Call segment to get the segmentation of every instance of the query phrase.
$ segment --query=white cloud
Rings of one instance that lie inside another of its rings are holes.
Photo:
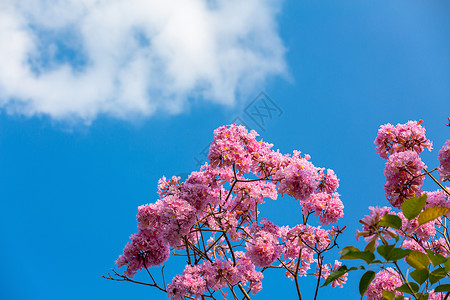
[[[262,84],[267,77],[285,73],[284,48],[277,31],[276,16],[280,8],[279,0],[223,0],[219,1],[193,0],[2,0],[0,5],[0,107],[11,113],[27,115],[46,114],[55,119],[80,119],[88,123],[100,114],[126,119],[136,115],[149,116],[157,112],[173,114],[178,113],[188,104],[188,99],[201,99],[227,105],[234,105],[237,95],[251,91],[256,86]]]

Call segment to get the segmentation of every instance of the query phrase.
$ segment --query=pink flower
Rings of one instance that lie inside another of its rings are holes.
[[[192,206],[186,201],[171,195],[164,197],[163,199],[162,210],[167,226],[164,236],[172,247],[176,247],[180,244],[182,237],[188,235],[189,232],[196,220],[196,209]]]
[[[381,157],[387,159],[389,155],[406,151],[414,151],[419,155],[426,147],[431,151],[432,145],[430,140],[426,139],[425,134],[425,129],[421,126],[422,120],[418,121],[410,121],[405,124],[398,124],[394,127],[393,125],[389,124],[384,125],[379,129],[378,134],[374,142],[376,146],[377,151]]]
[[[203,277],[203,269],[199,266],[194,266],[186,265],[182,275],[176,275],[173,279],[171,283],[167,286],[168,298],[178,300],[185,299],[186,296],[194,297],[199,300],[206,290],[206,282]]]
[[[370,211],[370,215],[367,215],[359,222],[363,224],[362,231],[357,230],[356,239],[358,240],[362,235],[367,243],[375,240],[377,246],[379,238],[377,233],[381,234],[385,239],[389,239],[395,237],[396,235],[394,231],[387,227],[380,227],[378,224],[383,216],[387,214],[391,211],[391,207],[383,207],[369,207]]]
[[[438,169],[441,181],[449,181],[450,179],[450,140],[447,140],[443,147],[440,149],[438,157],[440,163],[440,167]]]
[[[250,241],[246,246],[246,255],[252,262],[255,266],[261,268],[269,266],[278,258],[281,254],[282,247],[277,243],[277,237],[271,233],[263,230],[261,230],[254,234],[252,239]]]
[[[436,225],[440,224],[440,218],[434,220],[426,223],[419,226],[418,217],[411,220],[409,220],[404,216],[402,212],[397,214],[402,220],[402,231],[408,235],[415,234],[421,241],[425,241],[435,237],[436,233]]]
[[[294,152],[294,155],[290,158],[287,166],[277,171],[275,177],[280,180],[278,187],[278,191],[283,194],[286,194],[295,198],[295,199],[306,200],[312,193],[316,191],[319,185],[320,176],[319,175],[318,170],[312,163],[308,161],[309,157],[301,158],[299,152]]]
[[[379,271],[375,276],[375,277],[368,287],[367,291],[365,293],[367,300],[378,300],[383,298],[382,291],[390,291],[394,292],[396,296],[401,295],[401,293],[394,290],[402,285],[402,281],[399,274],[392,268],[389,267],[384,270]]]
[[[327,172],[325,176],[322,169],[321,169],[319,175],[320,177],[319,192],[325,192],[329,194],[331,194],[336,191],[339,186],[339,180],[333,170],[329,169],[328,168]]]
[[[303,214],[306,215],[310,211],[315,212],[315,216],[319,216],[319,222],[323,225],[327,225],[331,223],[335,223],[344,216],[343,209],[344,207],[342,202],[339,198],[339,194],[337,193],[330,194],[322,192],[320,193],[314,193],[310,195],[308,201],[301,201],[303,208]]]
[[[384,173],[386,177],[385,189],[386,197],[393,206],[400,209],[402,203],[407,199],[416,196],[421,196],[422,191],[419,187],[423,184],[424,178],[421,174],[421,171],[426,167],[416,152],[412,151],[404,151],[406,152],[401,152],[391,155],[385,165]]]
[[[250,133],[242,126],[237,126],[233,124],[233,125],[222,126],[214,131],[214,139],[210,147],[208,158],[212,166],[221,168],[235,165],[238,171],[245,173],[249,172],[253,166],[257,163],[253,158],[260,149],[266,147],[270,147],[270,145],[258,142],[256,140],[257,133],[253,129]]]
[[[134,277],[135,273],[143,268],[148,268],[152,266],[159,266],[167,260],[169,256],[169,245],[163,239],[158,236],[148,235],[146,231],[141,231],[129,237],[132,241],[125,246],[122,256],[121,254],[116,262],[118,268],[126,264],[127,268],[125,274],[131,278]]]

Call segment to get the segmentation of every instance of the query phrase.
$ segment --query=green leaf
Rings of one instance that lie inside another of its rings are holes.
[[[399,248],[395,248],[395,245],[381,245],[377,248],[377,252],[388,261],[396,261],[408,255],[411,251],[412,250],[403,249]]]
[[[373,271],[368,271],[364,273],[360,280],[359,286],[359,290],[361,297],[363,297],[370,283],[371,283],[375,276],[375,272]]]
[[[433,284],[437,282],[443,278],[447,276],[447,271],[443,268],[441,267],[437,269],[430,273],[429,278],[430,283]]]
[[[336,270],[331,273],[327,278],[324,283],[321,287],[327,286],[330,283],[339,278],[350,271],[354,270],[358,270],[357,269],[356,267],[351,267],[349,270],[346,265],[343,265]]]
[[[396,299],[393,300],[404,300],[404,296],[402,295],[400,295],[394,298]]]
[[[409,288],[408,288],[408,283],[409,285],[415,294],[417,291],[418,293],[419,287],[416,283],[412,282],[406,283],[401,286],[397,288],[396,289],[396,290],[404,293],[413,294]]]
[[[430,263],[428,256],[421,252],[413,250],[406,258],[406,262],[411,266],[416,269],[424,269],[428,267]]]
[[[450,209],[446,207],[441,207],[435,206],[437,207],[429,207],[427,208],[419,215],[418,220],[419,225],[421,225],[431,221],[446,214],[450,211]]]
[[[443,284],[438,286],[433,290],[436,292],[450,292],[450,284]]]
[[[450,259],[446,259],[448,260],[444,262],[444,264],[445,270],[449,272],[450,270]]]
[[[411,220],[418,216],[419,214],[422,210],[426,203],[426,200],[427,196],[424,192],[424,195],[419,197],[414,197],[407,200],[403,202],[401,206],[403,214],[408,220]]]
[[[405,257],[412,251],[408,249],[396,248],[395,248],[391,251],[390,255],[389,260],[394,261],[396,261]]]
[[[411,272],[410,275],[420,286],[422,284],[428,279],[429,273],[428,269],[424,268],[426,269],[418,269]]]
[[[365,251],[369,251],[373,253],[375,250],[375,246],[376,240],[373,240],[367,244],[364,250]]]
[[[389,258],[390,254],[395,247],[395,245],[380,245],[379,247],[378,245],[377,251],[381,256],[387,260],[389,260]]]
[[[343,248],[341,251],[341,259],[351,260],[356,259],[361,259],[365,261],[369,264],[375,259],[375,255],[372,252],[368,251],[361,251],[355,247],[351,246],[350,246]]]
[[[395,296],[395,293],[391,291],[383,290],[382,292],[382,296],[383,295],[385,299],[389,300],[393,300]]]
[[[387,214],[383,216],[377,225],[389,227],[397,229],[400,229],[402,225],[402,222],[400,218],[396,215],[393,215]]]
[[[432,250],[427,249],[426,251],[433,265],[433,266],[437,266],[441,264],[446,262],[447,260],[447,258],[446,258],[440,254],[434,254]]]
[[[420,293],[416,293],[416,296],[418,300],[428,300],[429,294],[427,293],[424,294]]]

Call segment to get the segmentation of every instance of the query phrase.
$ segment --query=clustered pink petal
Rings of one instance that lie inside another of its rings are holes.
[[[344,206],[342,202],[339,197],[339,194],[335,192],[335,193],[330,194],[323,192],[318,193],[314,193],[310,195],[307,201],[301,201],[303,209],[303,214],[307,214],[309,212],[315,212],[315,216],[319,216],[319,221],[322,225],[326,225],[337,222],[341,218],[343,217],[343,210]]]
[[[246,255],[252,262],[255,266],[261,268],[269,266],[281,255],[282,247],[278,244],[276,236],[269,232],[261,230],[255,233],[250,241],[246,246]]]
[[[169,195],[163,199],[163,208],[164,216],[166,220],[167,224],[167,228],[165,232],[165,237],[166,239],[172,247],[177,247],[181,243],[182,237],[188,234],[190,229],[196,220],[196,212],[195,208],[186,201],[177,197]]]
[[[442,190],[436,190],[438,191],[430,192],[426,192],[427,196],[427,203],[425,207],[425,208],[432,207],[445,207],[450,208],[450,200],[448,194],[446,193]],[[445,215],[445,216],[449,218],[450,218],[450,212]],[[450,188],[447,188],[448,191],[450,191]]]
[[[289,158],[287,166],[278,170],[275,176],[281,180],[278,186],[279,192],[294,197],[295,199],[306,200],[314,192],[318,189],[320,178],[318,170],[312,163],[308,161],[309,157],[301,158],[299,153],[294,152],[293,156]]]
[[[196,172],[192,172],[184,182],[174,175],[170,180],[163,176],[158,182],[158,200],[154,203],[139,206],[137,216],[138,233],[133,235],[116,262],[118,267],[126,266],[125,275],[132,278],[138,270],[160,265],[167,260],[171,249],[185,252],[190,259],[182,274],[176,275],[167,287],[168,297],[172,299],[200,298],[209,292],[220,291],[226,298],[226,293],[221,289],[241,284],[254,295],[262,289],[262,273],[255,269],[271,266],[277,259],[290,268],[297,270],[299,276],[305,276],[313,263],[319,263],[313,256],[327,250],[332,240],[340,231],[335,229],[328,230],[308,225],[298,225],[291,229],[287,226],[281,228],[264,218],[258,220],[259,208],[268,198],[276,201],[278,194],[291,196],[300,201],[305,215],[314,212],[323,226],[336,222],[343,216],[343,205],[337,192],[339,181],[333,170],[315,167],[310,161],[310,155],[301,156],[299,151],[294,151],[292,155],[285,155],[270,149],[274,146],[255,138],[259,135],[254,131],[248,132],[243,126],[229,125],[216,129],[208,157],[210,164],[206,163]],[[345,281],[345,276],[335,281],[332,286],[341,286]],[[325,273],[337,268],[340,263],[324,268]],[[235,250],[243,245],[246,240],[245,252]]]
[[[135,275],[137,271],[143,268],[148,268],[152,266],[158,266],[165,262],[168,258],[170,253],[168,243],[159,237],[157,236],[147,235],[147,231],[140,231],[139,233],[135,234],[130,237],[131,241],[125,246],[123,254],[119,256],[118,260],[115,262],[118,268],[125,265],[127,266],[125,274],[131,278]]]
[[[212,166],[221,168],[226,167],[235,166],[237,170],[243,173],[249,173],[255,164],[254,157],[258,157],[258,152],[263,146],[270,149],[270,145],[256,141],[257,133],[253,130],[249,132],[242,126],[238,126],[233,124],[233,125],[222,126],[214,131],[214,139],[210,147],[208,158]]]
[[[441,181],[450,181],[450,140],[447,140],[443,147],[440,149],[438,157],[440,163],[440,167],[438,169]]]
[[[382,125],[374,142],[376,146],[377,151],[381,157],[387,159],[388,156],[396,153],[410,150],[420,154],[425,148],[432,149],[432,142],[425,137],[425,129],[420,124],[423,122],[420,120],[419,122],[415,121],[410,121],[405,124],[397,124],[395,127],[390,124]]]
[[[384,298],[382,291],[392,291],[397,296],[402,294],[394,289],[402,285],[402,281],[400,275],[392,268],[389,267],[384,270],[379,271],[375,276],[373,280],[369,285],[365,294],[368,300],[378,300]]]
[[[185,299],[186,296],[194,297],[196,299],[201,299],[201,297],[206,290],[206,283],[203,277],[203,269],[199,266],[194,266],[186,265],[182,275],[176,275],[173,279],[171,283],[167,287],[167,294],[170,299],[179,300]]]
[[[324,192],[330,194],[331,194],[336,191],[339,186],[339,180],[336,175],[334,171],[330,169],[328,169],[326,175],[324,175],[323,170],[324,169],[321,169],[319,175],[320,177],[319,192]]]
[[[436,225],[440,225],[440,217],[434,220],[421,225],[419,226],[418,217],[411,220],[408,220],[401,211],[397,215],[402,219],[402,225],[400,235],[404,236],[404,234],[408,235],[415,234],[420,241],[426,241],[436,236]]]
[[[436,292],[433,291],[435,290],[431,290],[429,293],[428,300],[444,300],[446,296],[444,293]]]
[[[424,180],[424,176],[421,175],[421,171],[426,167],[418,155],[415,151],[404,151],[391,155],[385,165],[384,173],[386,177],[385,189],[386,197],[391,204],[396,208],[400,208],[402,203],[407,199],[416,196],[420,196],[422,193],[421,186]]]

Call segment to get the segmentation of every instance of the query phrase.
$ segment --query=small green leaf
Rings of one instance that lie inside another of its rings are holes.
[[[420,293],[416,293],[416,296],[418,300],[428,300],[429,294],[427,293],[424,294]]]
[[[393,300],[395,296],[395,293],[391,291],[383,290],[382,292],[382,296],[383,295],[385,299],[389,300]]]
[[[449,272],[450,270],[450,259],[446,259],[448,260],[444,262],[444,266],[446,271]]]
[[[446,258],[440,254],[434,254],[432,250],[427,249],[426,251],[433,265],[433,266],[437,266],[441,264],[446,262],[447,260],[447,258]]]
[[[428,279],[429,273],[428,269],[424,268],[426,269],[418,269],[411,272],[410,275],[420,286],[422,284]]]
[[[359,290],[361,297],[363,297],[370,283],[371,283],[375,276],[375,272],[373,271],[368,271],[364,273],[360,280],[359,286]]]
[[[412,251],[408,249],[396,248],[394,248],[391,252],[389,258],[390,261],[396,261],[405,257]]]
[[[369,251],[373,253],[375,250],[375,246],[376,240],[373,240],[367,244],[364,250],[367,251]]]
[[[443,284],[438,286],[433,290],[436,292],[450,292],[450,284]]]
[[[396,261],[408,255],[411,251],[411,250],[399,248],[395,248],[395,245],[381,245],[377,248],[377,252],[384,258],[388,261]]]
[[[380,245],[379,247],[378,245],[377,251],[381,256],[387,260],[389,260],[389,257],[391,253],[395,246],[396,245]]]
[[[447,271],[443,268],[440,267],[431,272],[429,276],[429,280],[431,284],[433,284],[437,282],[443,278],[447,276]]]
[[[341,259],[351,260],[356,259],[361,259],[365,261],[369,264],[375,259],[375,255],[372,252],[368,251],[361,251],[355,247],[351,246],[350,246],[343,248],[341,251]]]
[[[428,267],[430,263],[428,256],[421,252],[417,251],[411,251],[411,252],[406,258],[406,262],[411,266],[416,269],[424,269]]]
[[[396,290],[404,293],[413,294],[409,288],[408,285],[409,284],[409,285],[415,294],[419,289],[419,286],[415,283],[414,282],[410,282],[408,283],[406,283],[401,286],[397,288],[396,289]]]
[[[394,298],[396,299],[393,300],[404,300],[404,296],[402,295],[400,295]]]
[[[450,209],[446,207],[441,207],[435,206],[437,207],[429,207],[427,208],[419,215],[418,220],[419,225],[421,225],[431,221],[446,214],[450,211]]]
[[[402,222],[400,218],[396,215],[393,215],[387,214],[383,216],[379,222],[378,225],[382,226],[389,227],[397,229],[400,229],[402,225]]]
[[[418,216],[419,214],[422,210],[426,203],[427,194],[426,196],[425,192],[423,196],[410,198],[403,202],[401,206],[403,214],[408,220],[411,220]]]

